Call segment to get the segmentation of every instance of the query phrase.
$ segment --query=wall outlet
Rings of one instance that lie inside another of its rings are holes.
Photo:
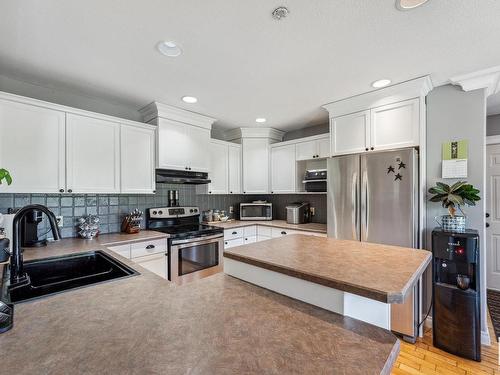
[[[310,207],[311,216],[314,216],[315,214],[315,208],[314,207]]]
[[[232,214],[234,213],[234,206],[230,205],[232,206],[229,206],[229,213]]]
[[[63,216],[56,216],[56,220],[58,225],[58,227],[63,227]]]

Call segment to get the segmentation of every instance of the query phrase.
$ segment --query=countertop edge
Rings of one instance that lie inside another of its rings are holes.
[[[294,224],[289,224],[285,223],[281,224],[276,223],[272,223],[272,221],[239,221],[228,222],[214,223],[205,223],[205,224],[217,227],[222,229],[226,229],[241,228],[256,225],[264,226],[272,228],[277,228],[295,230],[299,231],[312,232],[324,234],[327,234],[327,230],[324,230],[304,228],[297,227],[297,226],[310,224],[327,225],[322,223],[316,223]]]

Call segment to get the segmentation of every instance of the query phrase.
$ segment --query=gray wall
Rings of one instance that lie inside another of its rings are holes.
[[[500,114],[497,115],[487,116],[487,136],[489,136],[500,135]]]
[[[301,129],[291,131],[286,133],[283,140],[286,141],[311,136],[327,133],[329,132],[329,125],[327,122],[326,124],[322,124],[311,126]]]
[[[36,99],[59,104],[81,109],[118,117],[135,121],[143,121],[137,107],[133,105],[125,105],[101,98],[91,97],[76,93],[70,90],[56,89],[42,85],[30,83],[18,80],[2,75],[0,75],[0,91],[8,92],[14,94],[29,97]],[[150,103],[144,103],[141,107]]]
[[[195,185],[181,185],[157,184],[156,194],[144,195],[107,195],[103,194],[99,195],[33,194],[0,194],[0,213],[7,213],[8,208],[19,208],[29,204],[42,204],[48,206],[55,214],[64,216],[64,227],[62,231],[63,237],[77,237],[77,230],[76,226],[78,218],[87,214],[97,214],[101,222],[100,229],[102,233],[120,232],[120,224],[124,216],[136,208],[145,211],[146,208],[167,206],[167,190],[179,190],[180,204],[186,206],[196,206],[203,210],[216,209],[229,211],[229,206],[233,205],[237,211],[238,203],[260,199],[265,199],[273,203],[273,213],[275,219],[286,219],[285,206],[289,203],[297,201],[308,201],[317,210],[312,222],[326,223],[326,195],[317,194],[297,195],[261,195],[257,196],[241,195],[197,195]],[[49,229],[45,221],[39,228],[39,233],[45,233]]]
[[[486,317],[486,284],[485,230],[485,168],[486,100],[484,90],[465,92],[458,87],[450,85],[446,85],[434,89],[427,98],[427,190],[439,180],[449,184],[458,181],[453,179],[442,180],[441,175],[441,162],[442,142],[465,139],[469,141],[468,177],[466,180],[480,190],[482,199],[476,207],[465,207],[468,227],[479,230],[481,239],[481,268],[482,276],[481,281],[483,294],[482,299],[482,330],[487,332]],[[431,249],[430,234],[435,225],[434,216],[442,215],[448,212],[437,203],[427,202],[427,226],[426,230],[427,240],[427,248]]]

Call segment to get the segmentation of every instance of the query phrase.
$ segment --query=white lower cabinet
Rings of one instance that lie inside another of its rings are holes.
[[[235,238],[237,239],[227,240],[225,238],[224,243],[224,248],[227,249],[234,247],[239,246],[244,244],[244,239],[242,238]]]
[[[275,238],[284,236],[292,234],[306,234],[309,232],[291,230],[287,229],[279,228],[272,228],[272,238]]]
[[[131,253],[130,244],[124,244],[126,245],[122,245],[112,246],[108,247],[108,249],[116,253],[121,256],[126,257],[124,258],[130,259],[131,257]]]
[[[244,243],[247,244],[253,243],[257,242],[257,236],[249,236],[244,238]]]
[[[148,255],[136,258],[132,258],[132,261],[163,278],[166,279],[168,278],[167,273],[167,257],[165,253],[157,253],[159,254]]]

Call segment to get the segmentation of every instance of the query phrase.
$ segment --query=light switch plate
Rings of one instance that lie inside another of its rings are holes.
[[[63,227],[63,216],[56,216],[56,220],[58,225],[58,227]]]

